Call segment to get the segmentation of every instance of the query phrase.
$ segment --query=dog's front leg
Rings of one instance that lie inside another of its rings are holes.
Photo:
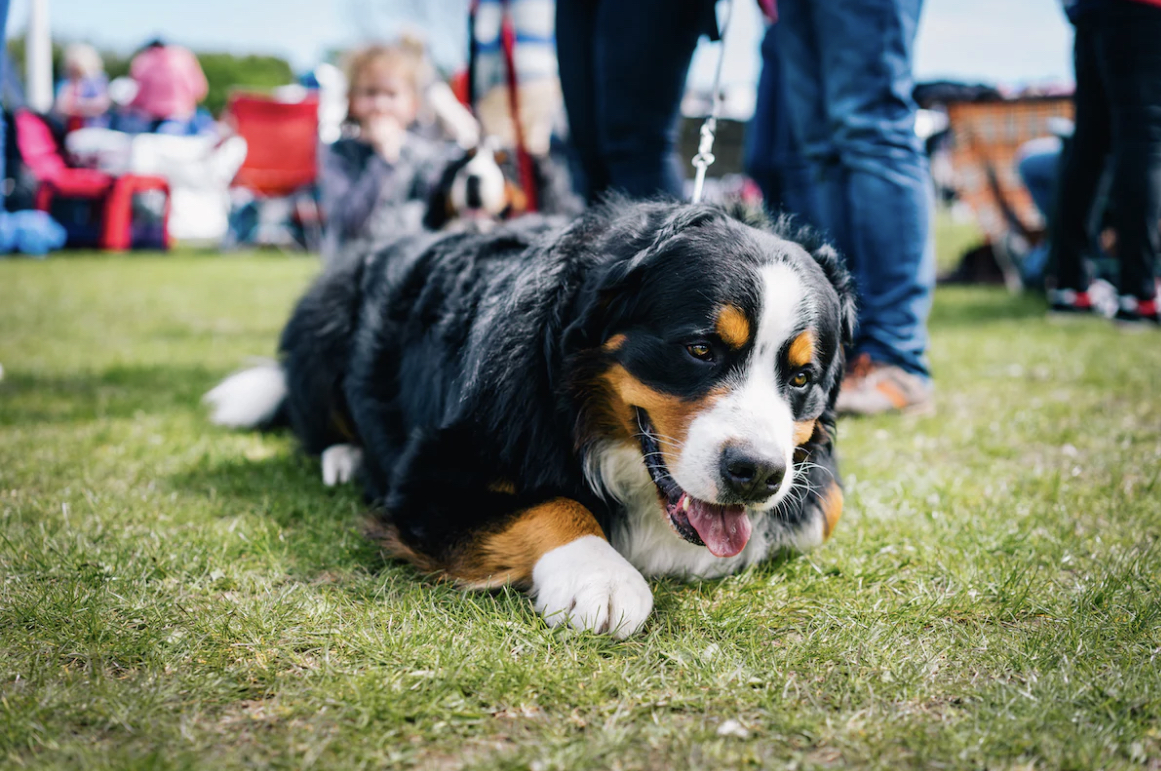
[[[397,539],[387,550],[452,580],[466,589],[491,589],[510,584],[528,589],[536,608],[552,627],[562,624],[625,638],[639,630],[652,610],[653,596],[643,576],[609,544],[597,520],[585,506],[569,498],[557,498],[520,510],[494,524],[469,535],[452,554],[441,560],[430,559]]]
[[[623,639],[633,634],[641,628],[652,609],[653,599],[650,589],[642,575],[601,536],[588,535],[546,553],[537,562],[532,575],[532,594],[536,608],[551,626],[567,623],[575,628],[610,634]]]
[[[562,624],[625,638],[639,630],[652,610],[652,593],[643,576],[609,544],[596,520],[587,508],[572,499],[556,498],[517,513],[498,530],[480,536],[466,547],[452,568],[453,576],[463,585],[488,586],[511,582],[529,587],[536,608],[552,627]]]

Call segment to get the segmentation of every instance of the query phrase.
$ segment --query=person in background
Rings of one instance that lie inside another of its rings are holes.
[[[1050,215],[1058,181],[1058,170],[1063,144],[1060,136],[1043,136],[1030,140],[1019,147],[1015,159],[1017,171],[1036,207],[1046,219]]]
[[[1076,128],[1064,160],[1050,231],[1051,261],[1057,281],[1049,296],[1051,313],[1086,314],[1094,312],[1085,257],[1092,249],[1096,227],[1097,192],[1106,167],[1110,165],[1112,218],[1119,264],[1117,321],[1127,325],[1160,324],[1155,273],[1161,240],[1161,70],[1161,0],[1072,0],[1065,7],[1076,28],[1074,48]]]
[[[762,67],[757,89],[755,111],[746,131],[744,166],[747,173],[760,188],[766,208],[774,216],[783,211],[793,212],[803,222],[813,227],[818,227],[809,168],[802,156],[799,142],[787,112],[783,67],[778,49],[776,32],[772,24],[767,30],[761,45]],[[775,9],[763,6],[763,10],[773,14]],[[769,21],[776,22],[776,17],[768,17]]]
[[[137,83],[138,90],[128,108],[141,115],[149,122],[148,130],[166,133],[185,134],[195,118],[198,105],[208,93],[208,85],[203,71],[195,55],[184,47],[166,44],[158,38],[152,42],[131,61],[129,76]]]
[[[89,126],[106,126],[109,106],[108,82],[100,54],[92,45],[76,43],[67,46],[64,55],[65,79],[57,86],[54,111],[64,121],[67,131]]]
[[[1049,119],[1050,127],[1057,133],[1035,138],[1026,142],[1018,148],[1014,161],[1019,176],[1045,223],[1051,219],[1058,183],[1064,139],[1072,134],[1073,124],[1066,119]],[[1043,289],[1050,247],[1045,226],[1045,238],[1029,250],[1020,255],[1019,266],[1023,288]]]
[[[578,190],[590,203],[598,200],[607,190],[616,190],[636,198],[648,198],[661,194],[676,199],[684,198],[682,164],[675,152],[680,104],[690,63],[699,36],[717,34],[713,0],[558,0],[556,6],[556,35],[561,85],[573,144],[581,166]]]
[[[553,125],[562,111],[562,100],[554,25],[554,3],[550,0],[479,0],[474,7],[474,15],[470,23],[475,59],[470,63],[473,82],[468,84],[474,100],[474,109],[485,135],[500,138],[502,147],[515,148],[517,144],[512,118],[512,105],[508,87],[508,73],[503,36],[506,18],[511,22],[513,64],[522,137],[526,150],[534,156],[544,157],[549,152]]]
[[[447,148],[410,131],[419,113],[425,60],[421,44],[406,40],[390,45],[374,45],[355,52],[348,61],[348,114],[343,137],[321,150],[319,184],[325,228],[323,252],[324,261],[332,261],[345,241],[399,232],[415,232],[421,229],[428,196],[434,191],[449,155]]]
[[[0,134],[0,142],[7,146],[7,133],[10,129],[5,118],[5,112],[9,112],[17,106],[10,104],[3,98],[7,96],[7,91],[4,87],[10,74],[10,66],[7,48],[7,40],[6,36],[9,6],[10,0],[0,0],[0,109]],[[7,153],[3,151],[0,155],[0,219],[3,219],[6,208],[8,170],[6,167]]]
[[[916,105],[912,98],[912,57],[922,0],[778,0],[776,34],[784,72],[787,107],[814,185],[817,224],[845,257],[860,291],[859,320],[847,374],[836,405],[841,415],[930,410],[934,403],[926,355],[928,340],[926,326],[934,285],[934,251],[930,230],[933,202],[928,162],[915,129]]]
[[[41,256],[64,245],[66,238],[65,229],[45,212],[31,210],[7,212],[7,185],[0,185],[0,259],[10,252],[17,251],[36,256]],[[11,74],[7,70],[10,65],[6,47],[6,32],[10,0],[0,0],[0,84]],[[11,112],[16,106],[5,101],[0,116],[0,143],[6,139],[6,132],[12,128],[5,123],[4,112]],[[0,182],[7,181],[6,153],[0,153]],[[0,97],[8,98],[12,95],[5,89],[0,89]],[[4,368],[0,365],[0,378]]]

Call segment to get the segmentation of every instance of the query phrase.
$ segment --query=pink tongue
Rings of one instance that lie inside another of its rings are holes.
[[[742,551],[749,539],[751,532],[751,524],[743,506],[713,505],[690,497],[686,514],[690,523],[711,553],[718,557],[732,557]]]

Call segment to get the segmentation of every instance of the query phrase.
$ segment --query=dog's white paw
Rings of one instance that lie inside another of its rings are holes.
[[[358,472],[362,465],[363,453],[362,449],[354,445],[348,444],[337,444],[329,447],[321,453],[321,460],[323,481],[326,486],[330,486],[351,481]]]
[[[588,535],[552,550],[541,557],[533,569],[533,592],[535,607],[552,627],[566,622],[574,628],[610,634],[623,639],[639,630],[652,610],[653,598],[650,588],[641,574],[605,540],[595,535]]]

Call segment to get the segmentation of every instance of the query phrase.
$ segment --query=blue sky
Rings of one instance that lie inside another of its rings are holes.
[[[86,39],[104,48],[129,51],[156,35],[203,50],[274,53],[289,58],[296,68],[306,69],[330,49],[347,47],[369,38],[392,35],[403,25],[424,29],[445,64],[461,57],[466,0],[196,0],[48,0],[54,34],[61,39]],[[926,0],[917,43],[915,71],[918,79],[945,77],[1012,84],[1071,80],[1070,61],[1071,32],[1056,0]],[[725,63],[725,82],[746,82],[756,77],[761,26],[753,0],[735,0],[738,11]],[[694,63],[693,80],[708,83],[717,51],[704,45]],[[27,21],[29,0],[11,0],[9,34],[21,32]]]

